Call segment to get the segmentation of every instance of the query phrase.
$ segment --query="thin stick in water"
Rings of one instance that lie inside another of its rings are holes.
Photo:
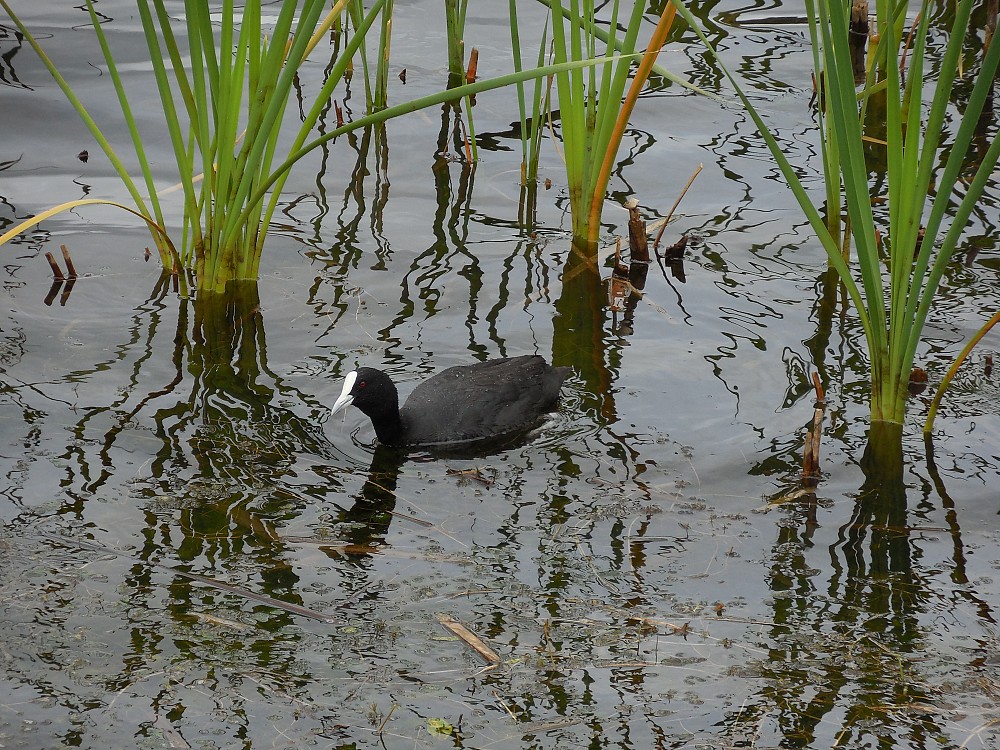
[[[664,219],[654,242],[654,250],[658,249],[663,232],[676,210],[700,172],[703,168],[703,164],[699,164],[696,169],[688,180],[677,199]]]
[[[464,642],[486,661],[492,664],[501,664],[501,657],[482,640],[464,625],[447,614],[440,613],[435,616],[441,625]]]

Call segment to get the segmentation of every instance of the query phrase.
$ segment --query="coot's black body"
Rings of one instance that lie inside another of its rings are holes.
[[[392,447],[450,445],[503,438],[530,429],[556,404],[561,386],[570,368],[550,366],[541,356],[529,355],[448,368],[417,386],[400,409],[396,387],[384,372],[371,368],[360,368],[346,377],[343,390],[332,410],[333,415],[352,404],[370,417],[381,444]]]

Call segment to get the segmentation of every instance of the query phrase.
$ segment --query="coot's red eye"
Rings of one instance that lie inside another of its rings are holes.
[[[361,381],[356,384],[357,389],[362,389],[366,387],[366,381]]]

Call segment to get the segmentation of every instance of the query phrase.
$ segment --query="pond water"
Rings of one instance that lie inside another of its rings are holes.
[[[58,216],[1,250],[0,359],[0,596],[0,746],[9,748],[536,747],[974,748],[999,746],[998,677],[1000,392],[987,337],[944,400],[930,462],[919,434],[931,392],[914,397],[900,487],[872,487],[859,466],[866,441],[867,367],[859,325],[826,271],[826,261],[760,139],[739,109],[662,83],[642,98],[622,149],[604,216],[602,254],[627,230],[623,201],[634,194],[647,221],[664,215],[697,165],[705,166],[664,238],[692,235],[682,269],[654,265],[631,319],[606,309],[608,271],[571,259],[564,171],[552,142],[546,143],[536,228],[518,224],[519,147],[513,91],[481,95],[473,111],[481,152],[473,170],[453,145],[454,111],[431,109],[340,140],[293,171],[281,215],[266,246],[261,281],[219,309],[176,293],[144,252],[149,236],[123,213],[93,207]],[[344,374],[360,363],[389,370],[405,393],[434,371],[476,359],[536,352],[574,369],[557,412],[526,442],[491,455],[398,457],[373,449],[371,424],[357,411],[328,419]],[[109,166],[36,57],[5,20],[0,29],[0,130],[0,229],[66,199],[126,196]],[[742,74],[812,186],[819,187],[806,32],[801,6],[725,2],[700,10],[728,62]],[[917,359],[936,384],[967,339],[998,305],[998,184],[992,182],[970,224],[968,249],[950,270]],[[83,11],[60,4],[32,4],[20,11],[83,99],[123,144],[111,88]],[[392,103],[436,91],[446,80],[441,3],[397,3],[392,42]],[[173,179],[139,23],[128,1],[100,2],[165,186]],[[504,3],[472,3],[465,39],[480,50],[481,77],[510,69]],[[795,500],[804,434],[813,412],[812,371],[822,377],[829,401],[817,502]],[[659,62],[714,92],[720,83],[692,34],[670,42]],[[45,254],[66,244],[83,278],[53,295]],[[490,666],[440,622],[445,617],[463,623],[502,658]],[[322,60],[306,70],[303,92],[318,88]],[[364,100],[356,79],[346,103]]]

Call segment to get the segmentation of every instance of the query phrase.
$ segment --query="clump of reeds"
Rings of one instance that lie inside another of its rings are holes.
[[[766,123],[734,77],[722,67],[757,126],[857,310],[865,334],[871,361],[871,416],[873,423],[902,424],[914,357],[934,295],[957,248],[968,219],[1000,158],[1000,138],[995,137],[977,166],[968,162],[969,149],[1000,60],[1000,45],[990,45],[982,59],[970,93],[958,112],[952,105],[953,83],[958,79],[962,53],[974,0],[957,0],[948,38],[932,79],[927,43],[932,7],[924,0],[912,31],[904,34],[907,0],[878,0],[876,45],[863,87],[856,88],[849,43],[850,4],[833,0],[805,0],[816,63],[829,223],[822,217]],[[874,173],[880,164],[866,158],[866,107],[878,98],[884,113],[884,176]],[[857,264],[852,264],[840,243],[837,230],[843,200]],[[887,214],[877,220],[872,208],[875,182],[887,184]],[[712,48],[681,1],[672,0],[708,47]],[[947,118],[958,125],[948,143],[945,139]]]
[[[0,237],[0,245],[60,211],[100,202],[118,206],[142,218],[149,226],[165,268],[173,272],[190,271],[200,292],[222,292],[234,280],[256,279],[265,237],[291,167],[309,153],[350,130],[376,125],[423,108],[490,90],[552,75],[563,76],[599,64],[615,67],[615,87],[608,100],[620,99],[628,67],[619,53],[597,59],[582,55],[580,44],[572,45],[575,54],[559,54],[557,61],[488,80],[479,80],[389,107],[386,92],[392,0],[374,0],[367,9],[357,0],[339,0],[324,14],[325,0],[281,0],[269,35],[263,35],[260,0],[249,0],[237,15],[233,0],[224,0],[215,28],[204,0],[186,0],[183,27],[176,28],[163,0],[136,0],[174,156],[185,211],[180,242],[171,240],[148,158],[116,63],[91,0],[85,0],[140,166],[142,191],[91,114],[5,0],[0,2],[45,64],[118,173],[134,203],[134,208],[110,200],[87,199],[61,204],[15,226]],[[285,110],[299,71],[317,43],[348,9],[352,33],[327,69],[326,77],[288,146],[280,136]],[[369,112],[309,141],[309,135],[356,54],[362,55]],[[374,93],[369,85],[364,47],[367,32],[381,18]],[[456,29],[464,22],[464,2],[454,6]]]
[[[183,26],[172,18],[163,0],[136,0],[184,201],[182,236],[178,251],[168,235],[150,163],[116,61],[91,0],[85,1],[140,165],[145,194],[139,188],[103,131],[5,0],[1,4],[28,39],[112,163],[135,203],[135,210],[153,229],[153,237],[165,266],[176,273],[182,266],[194,272],[199,291],[222,291],[231,280],[257,277],[263,242],[289,169],[276,172],[274,165],[281,160],[279,138],[285,111],[298,72],[312,50],[349,1],[341,0],[324,15],[325,0],[282,1],[268,36],[262,32],[260,0],[248,0],[237,15],[233,0],[223,0],[216,27],[206,2],[185,0]],[[387,0],[375,0],[367,14],[357,18],[353,35],[334,65],[292,143],[291,152],[301,148],[350,60]],[[82,205],[75,201],[58,209]]]
[[[644,3],[635,3],[626,22],[619,22],[620,3],[616,0],[602,9],[608,13],[606,28],[598,26],[594,0],[570,0],[565,7],[556,0],[540,0],[552,10],[544,28],[538,55],[539,67],[546,56],[550,26],[552,59],[556,63],[586,60],[595,61],[593,66],[568,69],[554,76],[574,238],[577,243],[595,248],[599,233],[605,194],[621,141],[638,98],[652,71],[658,54],[665,42],[675,14],[673,5],[665,4],[655,28],[643,52],[638,39],[646,7]],[[529,118],[523,88],[518,92],[523,150],[522,184],[534,189],[541,133],[549,107],[549,89],[537,82],[531,97],[531,113]],[[515,1],[510,0],[511,27],[515,68],[520,69],[522,61]],[[639,63],[633,72],[632,67],[637,58]]]

